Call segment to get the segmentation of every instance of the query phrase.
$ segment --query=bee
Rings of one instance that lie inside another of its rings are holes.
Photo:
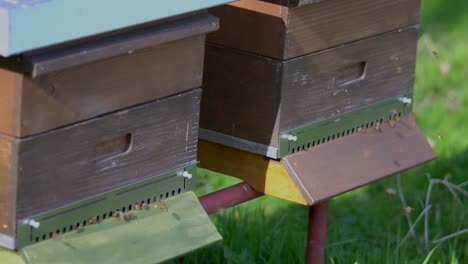
[[[442,140],[443,139],[443,135],[440,133],[439,132],[437,136],[439,140]]]
[[[88,219],[88,224],[95,224],[99,221],[97,221],[97,217],[95,216],[92,217]]]
[[[399,116],[397,115],[394,120],[397,122],[401,122],[399,121],[401,120]]]
[[[134,206],[134,209],[136,210],[140,210],[143,208],[139,205],[141,204],[136,203]]]
[[[360,126],[357,130],[358,133],[365,133],[365,130],[361,127]]]
[[[80,226],[79,226],[74,229],[76,233],[80,233],[84,231],[84,227]]]
[[[396,123],[394,120],[389,120],[388,123],[390,127],[394,127]]]
[[[134,214],[132,213],[121,213],[121,219],[125,221],[129,221],[133,219],[134,218]]]
[[[163,202],[165,201],[159,200],[155,206],[156,208],[160,209],[164,209],[166,213],[167,211],[168,213],[168,209],[169,209],[167,205]]]
[[[147,210],[149,207],[147,203],[142,203],[141,207],[142,209]]]
[[[407,213],[410,213],[415,209],[409,206],[407,206],[406,205],[405,210]]]
[[[380,122],[376,122],[374,128],[375,126],[376,131],[380,132],[381,130],[381,123]]]
[[[123,213],[119,211],[114,211],[116,212],[113,212],[112,216],[115,218],[121,218],[121,216]]]
[[[60,235],[58,233],[54,233],[52,236],[52,238],[56,240],[60,239]]]
[[[396,190],[392,188],[388,188],[384,191],[388,194],[391,195],[396,195]]]
[[[439,57],[439,53],[435,50],[434,51],[433,49],[432,54],[435,58],[438,58]]]

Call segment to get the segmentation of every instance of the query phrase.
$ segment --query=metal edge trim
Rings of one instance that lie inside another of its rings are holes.
[[[264,155],[270,158],[278,159],[279,149],[275,147],[269,146],[240,138],[232,136],[206,129],[200,128],[199,133],[199,138],[205,140],[224,145],[234,148],[250,152],[257,154]]]
[[[16,238],[14,237],[8,236],[4,234],[0,233],[0,246],[11,250],[15,250],[16,246]]]

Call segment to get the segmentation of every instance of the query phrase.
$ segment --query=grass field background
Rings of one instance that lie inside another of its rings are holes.
[[[427,259],[431,263],[468,263],[468,232],[438,243],[438,239],[468,229],[468,198],[460,191],[452,191],[443,184],[432,184],[430,199],[426,202],[429,186],[429,178],[445,180],[456,185],[468,181],[468,0],[422,0],[421,26],[416,74],[415,112],[417,121],[427,137],[432,141],[439,156],[438,160],[401,174],[401,190],[405,197],[406,207],[400,200],[396,176],[334,198],[330,204],[327,250],[327,263],[423,263]],[[303,263],[305,250],[308,208],[269,197],[261,198],[212,216],[214,222],[225,239],[222,243],[203,249],[186,257],[185,263]],[[235,179],[200,170],[201,178],[197,193],[201,195],[237,183]],[[414,222],[427,206],[431,205],[426,226],[423,219],[415,225],[415,236],[407,235],[409,231],[407,216]],[[468,185],[464,185],[464,190],[468,190]]]

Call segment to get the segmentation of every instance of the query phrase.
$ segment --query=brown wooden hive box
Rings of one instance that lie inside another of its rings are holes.
[[[250,150],[248,146],[254,146],[257,152],[275,158],[279,156],[273,152],[279,147],[281,133],[322,120],[378,103],[384,100],[410,94],[413,89],[414,72],[416,51],[416,43],[418,35],[417,26],[403,29],[379,35],[338,47],[285,61],[277,60],[216,45],[207,45],[204,81],[205,85],[201,109],[201,134],[203,138],[222,143],[232,141],[235,146]]]
[[[267,0],[263,1],[253,0],[242,0],[233,3],[210,9],[210,12],[219,17],[221,21],[220,30],[208,35],[208,41],[217,44],[277,59],[289,59],[328,48],[337,46],[368,37],[413,25],[418,23],[420,0],[350,0]]]
[[[63,46],[55,47],[8,58],[0,58],[0,96],[0,133],[16,137],[30,136],[148,101],[178,93],[201,86],[205,43],[205,34],[218,28],[218,18],[206,13],[197,13],[178,17],[105,36]]]
[[[17,220],[108,191],[121,186],[155,176],[178,167],[196,162],[198,132],[199,104],[201,96],[201,89],[196,89],[180,94],[151,102],[38,135],[21,139],[0,134],[0,209],[0,233],[14,237]]]

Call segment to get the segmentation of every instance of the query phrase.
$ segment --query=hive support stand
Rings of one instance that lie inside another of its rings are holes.
[[[306,254],[306,259],[305,263],[310,264],[324,263],[327,227],[328,203],[326,201],[309,208],[309,221]],[[245,182],[208,194],[199,198],[200,201],[205,210],[209,214],[214,213],[226,208],[232,207],[259,197],[263,195],[263,194],[257,192],[247,183]],[[183,263],[183,259],[179,259],[179,263]]]
[[[199,166],[206,169],[219,172],[228,175],[244,180],[244,182],[210,194],[200,197],[201,204],[209,214],[225,209],[256,198],[265,194],[296,203],[309,206],[309,223],[306,256],[306,263],[324,263],[326,241],[327,225],[328,203],[325,201],[315,204],[310,203],[291,176],[284,165],[277,161],[269,159],[259,155],[202,140],[199,140],[199,151],[198,155],[200,162]]]

